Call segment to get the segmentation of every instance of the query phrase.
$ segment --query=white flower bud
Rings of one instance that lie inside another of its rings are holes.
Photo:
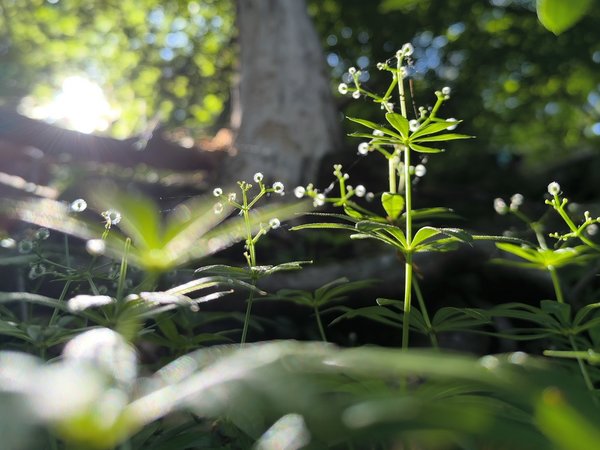
[[[269,225],[271,229],[275,229],[279,228],[281,224],[279,219],[277,218],[273,218],[269,220]]]
[[[415,171],[414,169],[415,176],[419,177],[423,177],[426,173],[427,171],[426,167],[422,164],[417,164],[419,165],[415,166]]]
[[[547,186],[548,193],[554,196],[559,194],[561,190],[560,184],[556,182],[552,182]]]
[[[367,142],[363,142],[358,145],[358,153],[361,155],[367,155],[369,152],[369,145]]]
[[[354,191],[354,192],[357,197],[361,197],[365,196],[366,192],[366,188],[362,185],[357,185]]]
[[[446,122],[458,122],[457,119],[453,118],[450,118],[446,119]],[[451,131],[456,129],[457,125],[452,125],[447,128],[447,130]]]
[[[70,206],[71,211],[76,212],[83,212],[87,207],[87,202],[83,199],[80,198],[73,201]]]
[[[284,184],[278,181],[274,183],[273,183],[272,187],[274,192],[277,194],[282,195],[284,195]]]
[[[493,203],[495,211],[500,215],[504,215],[508,212],[508,208],[504,200],[500,198],[496,198]]]
[[[442,88],[442,91],[441,91],[444,96],[449,96],[451,93],[451,88],[447,86],[446,86]]]
[[[402,47],[401,51],[404,56],[410,56],[413,54],[414,50],[414,48],[412,44],[410,43],[405,43]]]
[[[419,123],[418,121],[413,119],[409,121],[409,129],[411,132],[415,132],[419,127]]]
[[[306,193],[306,189],[302,186],[297,186],[294,190],[294,195],[298,198],[303,198]]]
[[[348,93],[348,87],[346,83],[340,83],[338,87],[338,92],[343,95],[344,95]]]
[[[360,91],[357,90],[352,93],[352,97],[355,99],[359,99],[361,94],[360,95]]]

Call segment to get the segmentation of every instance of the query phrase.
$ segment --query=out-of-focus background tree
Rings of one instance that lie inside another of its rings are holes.
[[[599,10],[592,7],[578,24],[556,37],[537,21],[534,0],[444,1],[438,0],[308,1],[308,10],[322,43],[322,57],[330,72],[330,92],[346,77],[350,65],[362,69],[364,81],[374,90],[384,81],[374,64],[389,57],[406,41],[415,45],[414,89],[417,106],[433,102],[432,90],[447,85],[453,89],[454,98],[443,114],[465,119],[464,131],[477,136],[477,140],[451,145],[446,154],[431,163],[430,174],[454,198],[469,189],[471,197],[488,203],[489,197],[517,190],[540,194],[549,176],[564,176],[565,188],[572,188],[589,200],[596,194],[595,174],[600,167],[597,156],[600,139],[600,43]],[[230,127],[232,86],[238,86],[235,74],[244,71],[242,53],[251,33],[239,40],[236,11],[244,13],[233,0],[159,2],[154,0],[107,2],[69,2],[62,0],[1,0],[0,5],[0,106],[87,133],[99,133],[122,139],[150,131],[158,124],[178,143],[187,148],[215,135],[218,129]],[[306,86],[294,91],[298,81],[290,79],[291,105],[309,101],[303,111],[310,111],[315,98],[308,93],[312,86],[321,90],[319,68],[313,59],[298,57],[296,64]],[[366,101],[338,97],[336,107],[347,115],[376,117],[377,109]],[[302,47],[302,32],[290,26],[265,30],[280,47],[272,54],[281,56],[292,39],[282,40],[283,33],[298,33],[297,44]],[[263,1],[261,13],[253,18],[257,32],[269,26],[269,14],[274,14],[287,2]],[[256,70],[286,77],[286,69],[267,59],[260,59]],[[344,151],[353,158],[355,142],[347,141],[346,148],[329,148],[319,152]],[[292,154],[296,144],[290,143],[291,151],[280,137],[276,144]],[[316,129],[308,128],[302,132],[309,141]],[[332,137],[329,147],[339,146]],[[330,93],[319,91],[326,98]]]

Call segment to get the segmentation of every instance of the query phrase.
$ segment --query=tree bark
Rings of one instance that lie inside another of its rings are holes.
[[[238,155],[231,160],[226,171],[235,180],[250,180],[255,172],[263,172],[268,180],[280,180],[290,187],[315,180],[319,163],[324,155],[341,147],[341,128],[332,96],[323,53],[318,36],[307,13],[305,0],[237,0],[239,39],[241,53],[239,79],[234,90],[231,121],[235,137],[234,145]]]

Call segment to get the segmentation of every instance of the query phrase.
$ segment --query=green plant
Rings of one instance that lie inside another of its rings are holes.
[[[599,380],[600,321],[597,289],[588,279],[596,275],[600,246],[593,237],[600,221],[586,211],[578,221],[556,182],[549,184],[547,204],[560,220],[563,231],[547,234],[547,214],[534,222],[525,211],[523,195],[514,194],[509,204],[498,198],[493,205],[500,214],[510,213],[526,224],[528,230],[516,236],[487,236],[457,228],[432,226],[433,222],[453,215],[447,208],[415,209],[413,181],[426,173],[424,154],[439,153],[438,143],[469,138],[452,132],[459,120],[439,118],[450,89],[437,91],[433,107],[416,109],[410,120],[405,82],[410,73],[412,48],[408,43],[390,60],[377,66],[393,77],[383,97],[364,89],[357,70],[350,70],[351,86],[340,84],[340,93],[366,97],[381,105],[387,126],[353,117],[351,121],[372,131],[351,134],[368,140],[359,144],[359,153],[383,156],[387,190],[376,195],[361,185],[352,187],[340,164],[333,167],[339,194],[310,185],[295,188],[296,197],[309,196],[316,207],[328,204],[342,211],[309,214],[319,222],[297,225],[291,230],[328,229],[347,231],[352,239],[374,240],[392,248],[403,262],[402,299],[377,298],[377,305],[353,309],[342,301],[355,291],[373,287],[376,281],[339,278],[314,290],[282,289],[267,296],[262,281],[273,274],[301,269],[307,260],[259,266],[259,241],[305,207],[304,203],[256,208],[269,195],[283,194],[283,184],[264,185],[262,174],[255,174],[254,185],[238,182],[239,193],[214,188],[215,199],[195,199],[182,203],[165,215],[145,195],[120,193],[114,186],[102,186],[88,195],[96,214],[80,198],[70,205],[48,200],[2,200],[1,208],[12,216],[41,227],[2,240],[2,268],[13,268],[24,290],[0,293],[0,334],[7,349],[0,350],[0,422],[3,444],[15,449],[42,448],[73,450],[187,450],[201,448],[269,450],[387,448],[459,449],[494,448],[576,450],[594,448],[600,440],[596,384]],[[497,249],[511,256],[493,262],[544,274],[556,297],[536,305],[512,301],[487,308],[460,308],[441,305],[431,315],[420,285],[430,281],[419,277],[414,268],[414,254],[451,251],[462,245],[477,245],[478,241],[494,241]],[[272,302],[297,304],[312,310],[321,341],[328,341],[322,314],[339,313],[329,326],[358,317],[402,331],[401,348],[362,347],[344,348],[325,342],[278,341],[246,344],[256,295]],[[537,343],[548,358],[518,352],[480,357],[444,352],[444,332],[487,334],[519,344]],[[211,263],[192,272],[188,266],[238,241],[244,242],[245,267]],[[215,307],[235,288],[248,292],[246,312],[206,311],[207,301]],[[432,349],[413,350],[408,339],[411,330],[428,336]],[[211,345],[233,340],[230,322],[243,322],[241,344]],[[60,296],[45,295],[46,281],[59,285]],[[576,280],[579,289],[568,289],[567,274]],[[380,207],[362,203],[380,196]],[[586,295],[581,294],[584,281],[590,285]],[[573,368],[580,370],[581,378],[572,377]],[[59,240],[51,229],[66,234]],[[398,108],[390,102],[397,92]]]

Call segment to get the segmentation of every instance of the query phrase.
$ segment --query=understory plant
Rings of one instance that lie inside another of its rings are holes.
[[[3,445],[11,449],[52,449],[187,450],[199,448],[280,450],[317,449],[591,449],[600,445],[596,383],[600,377],[600,319],[594,281],[600,259],[594,234],[600,220],[588,212],[575,216],[556,181],[549,185],[547,205],[559,220],[559,232],[547,232],[548,214],[536,222],[527,216],[522,195],[494,202],[497,213],[514,215],[528,226],[524,233],[496,236],[435,224],[453,214],[447,207],[416,209],[414,182],[426,173],[426,160],[448,143],[471,138],[453,131],[462,121],[443,117],[443,107],[452,95],[447,86],[434,93],[431,106],[419,106],[406,84],[412,73],[412,46],[406,43],[392,58],[376,66],[391,79],[383,96],[366,89],[357,70],[350,69],[338,92],[374,101],[382,110],[381,122],[349,118],[357,126],[358,154],[380,159],[387,186],[383,192],[372,192],[362,185],[351,186],[341,164],[333,167],[334,185],[322,190],[311,183],[293,190],[297,198],[308,197],[316,207],[329,206],[326,211],[308,213],[293,229],[293,239],[301,239],[306,230],[337,230],[394,250],[402,263],[388,269],[396,274],[402,297],[372,299],[371,306],[355,307],[343,300],[359,291],[364,295],[377,281],[336,278],[316,289],[269,289],[270,276],[301,277],[306,261],[285,261],[270,265],[259,264],[264,239],[307,208],[305,202],[282,205],[270,202],[285,190],[280,181],[267,185],[259,172],[251,182],[239,181],[236,189],[214,188],[213,197],[188,200],[164,212],[144,195],[121,192],[113,186],[102,186],[70,204],[46,199],[2,200],[2,211],[36,227],[3,238],[1,266],[14,271],[17,289],[0,293],[0,331],[5,349],[0,350],[0,429]],[[512,299],[486,309],[442,306],[433,311],[421,287],[430,280],[415,271],[415,256],[479,245],[478,241],[490,241],[510,257],[495,262],[541,272],[554,289],[554,298],[535,303]],[[253,306],[259,299],[269,306],[288,302],[307,312],[321,342],[284,340],[250,343]],[[373,327],[401,334],[400,348],[363,347],[343,348],[327,342],[338,323],[351,324],[355,318],[366,318]],[[458,331],[513,342],[518,350],[505,355],[469,355],[444,351],[444,333]],[[210,256],[240,241],[246,265],[204,264]],[[245,310],[219,309],[234,291],[245,298]],[[414,349],[410,331],[427,335],[431,349]]]

